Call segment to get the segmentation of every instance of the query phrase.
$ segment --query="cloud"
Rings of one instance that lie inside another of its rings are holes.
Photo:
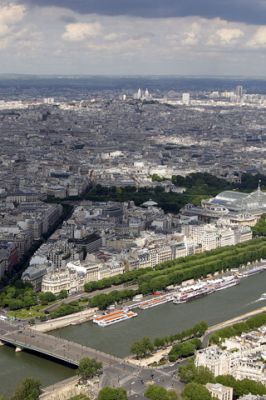
[[[83,41],[96,37],[100,35],[102,31],[102,27],[100,23],[96,22],[92,23],[86,23],[78,22],[76,23],[71,23],[67,25],[66,26],[65,31],[62,37],[63,37],[64,40],[72,42],[78,42]]]
[[[217,30],[216,34],[219,39],[221,42],[222,43],[227,45],[230,44],[240,38],[244,36],[244,32],[241,29],[237,28],[222,28],[218,30]]]
[[[60,1],[20,0],[0,0],[0,39],[1,55],[0,72],[12,71],[17,72],[72,74],[110,74],[114,73],[131,74],[219,74],[224,75],[228,74],[265,75],[264,64],[260,59],[266,58],[265,47],[266,24],[259,26],[218,18],[191,16],[191,14],[206,14],[203,8],[201,11],[199,5],[207,5],[207,0],[185,0],[192,5],[189,16],[180,16],[170,15],[169,0],[160,1],[163,11],[162,13],[157,0],[153,0],[155,11],[150,7],[151,14],[157,15],[153,19],[148,12],[134,18],[132,11],[121,15],[129,9],[123,6],[130,3],[126,0],[120,3],[120,14],[106,15],[105,9],[97,14],[89,15],[88,5],[94,4],[98,11],[104,4],[118,4],[118,0],[113,0],[92,2],[91,0],[71,0],[72,9],[68,8],[69,0]],[[144,5],[151,4],[149,0],[130,0],[132,10],[139,12]],[[219,4],[229,5],[229,0],[211,0],[212,3],[217,5],[216,14],[221,14]],[[230,0],[233,8],[240,2],[244,4],[245,0]],[[169,18],[158,17],[166,11],[169,12]],[[175,5],[184,5],[183,0],[175,0]],[[86,7],[86,13],[81,13],[81,6]],[[53,6],[39,7],[49,3]]]
[[[25,6],[5,1],[0,1],[0,47],[1,49],[5,48],[12,39],[12,36],[15,35],[16,31],[17,24],[24,18],[26,11]]]
[[[247,45],[248,47],[257,48],[261,48],[266,47],[266,26],[261,26],[263,27],[258,28],[256,32]]]
[[[182,44],[190,46],[194,46],[195,45],[199,42],[200,36],[201,26],[199,23],[195,22],[191,24],[191,26],[189,31],[185,32],[183,36],[182,43]]]
[[[0,0],[0,24],[7,25],[11,25],[16,23],[22,20],[25,15],[26,10],[25,6],[16,4],[14,3],[3,1]]]
[[[262,25],[266,24],[266,7],[265,0],[162,0],[70,0],[20,0],[20,1],[33,6],[56,6],[70,9],[81,14],[94,14],[110,16],[117,16],[122,15],[149,18],[169,18],[178,17],[199,16],[205,18],[219,18],[231,21],[237,21],[252,24]]]
[[[146,52],[147,47],[150,46],[150,39],[148,35],[140,36],[136,36],[130,37],[122,36],[110,39],[107,34],[107,37],[105,37],[105,41],[98,43],[92,42],[88,44],[88,49],[99,52],[104,52],[105,54],[109,54],[113,55],[114,53],[118,53],[124,56],[128,56],[130,54],[137,54],[139,55],[142,51]]]

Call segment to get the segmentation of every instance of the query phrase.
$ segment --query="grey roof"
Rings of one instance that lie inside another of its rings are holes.
[[[46,267],[37,268],[33,267],[28,267],[24,272],[22,275],[22,279],[30,279],[30,280],[34,279],[39,278],[44,275],[46,274]]]
[[[221,200],[230,201],[234,201],[241,200],[245,199],[248,195],[249,194],[245,193],[234,191],[224,191],[222,192],[216,196],[216,199]]]

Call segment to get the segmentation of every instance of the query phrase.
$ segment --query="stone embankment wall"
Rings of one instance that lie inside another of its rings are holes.
[[[38,324],[32,327],[34,329],[43,333],[62,328],[71,325],[75,325],[83,323],[88,321],[91,320],[98,309],[96,308],[92,308],[94,309],[90,309],[86,310],[73,314],[62,317]]]
[[[92,400],[96,399],[97,391],[97,387],[94,387],[93,382],[88,386],[80,385],[77,376],[69,379],[62,381],[50,386],[43,389],[43,393],[40,395],[39,400],[68,400],[73,397],[82,394],[88,396]]]

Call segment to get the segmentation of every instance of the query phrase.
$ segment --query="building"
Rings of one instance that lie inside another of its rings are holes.
[[[225,375],[231,375],[238,380],[249,379],[266,384],[266,376],[265,357],[266,345],[260,345],[254,344],[248,348],[248,347],[242,344],[240,349],[234,349],[235,351],[224,350],[215,345],[202,350],[197,351],[196,355],[195,364],[197,366],[204,366],[211,370],[214,376]]]
[[[220,219],[226,219],[232,224],[254,226],[258,220],[266,211],[266,194],[261,189],[259,185],[257,190],[249,194],[235,191],[225,191],[219,194],[215,197],[208,200],[203,200],[200,208],[189,204],[181,210],[182,215],[197,216],[200,221],[207,222],[216,222]]]
[[[188,93],[183,93],[182,96],[182,104],[188,106],[190,105],[190,94]]]
[[[31,266],[26,269],[22,275],[22,279],[26,284],[26,282],[30,283],[33,287],[36,292],[41,291],[42,287],[42,282],[43,278],[47,272],[46,267],[38,267]]]
[[[213,384],[214,383],[208,383],[207,382],[206,387],[211,394],[213,398],[213,399],[224,400],[232,400],[233,398],[233,389],[230,387],[225,386],[217,383]]]
[[[220,247],[229,246],[235,245],[252,239],[252,229],[248,226],[234,226],[220,225],[216,224],[200,224],[182,225],[181,228],[182,233],[186,236],[186,240],[188,244],[193,244],[201,246],[203,251],[213,250]]]
[[[238,99],[242,99],[244,91],[243,93],[243,86],[239,85],[238,85],[235,90],[235,95],[236,95]]]
[[[202,366],[207,367],[213,373],[215,377],[221,375],[230,375],[230,358],[228,357],[228,353],[223,351],[217,346],[211,346],[205,349],[199,350],[196,354],[195,364],[197,367]]]
[[[56,295],[60,293],[62,290],[66,290],[69,294],[81,291],[83,290],[84,280],[84,274],[78,272],[74,270],[66,269],[62,270],[58,270],[49,272],[44,276],[42,280],[42,284],[41,288],[42,292],[50,292]]]

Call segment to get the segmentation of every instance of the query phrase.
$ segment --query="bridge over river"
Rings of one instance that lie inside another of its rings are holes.
[[[128,368],[133,370],[137,368],[125,362],[125,360],[119,358],[82,345],[65,339],[39,332],[27,326],[21,326],[6,321],[0,320],[0,340],[2,344],[9,344],[15,346],[17,351],[25,349],[47,356],[51,357],[57,360],[65,362],[73,366],[78,366],[81,359],[85,357],[93,358],[103,363],[104,366],[110,366],[116,364],[124,365],[127,369]]]
[[[8,344],[16,347],[16,351],[29,350],[52,358],[59,361],[65,362],[73,366],[78,366],[81,359],[87,357],[95,359],[103,363],[103,372],[100,383],[100,387],[111,386],[122,386],[131,394],[143,394],[148,383],[154,383],[162,385],[168,389],[174,389],[179,391],[183,388],[179,381],[175,376],[176,372],[176,366],[174,365],[162,370],[154,370],[136,365],[132,364],[125,360],[76,343],[65,339],[39,332],[27,326],[21,326],[6,321],[0,320],[0,340],[1,344]]]

